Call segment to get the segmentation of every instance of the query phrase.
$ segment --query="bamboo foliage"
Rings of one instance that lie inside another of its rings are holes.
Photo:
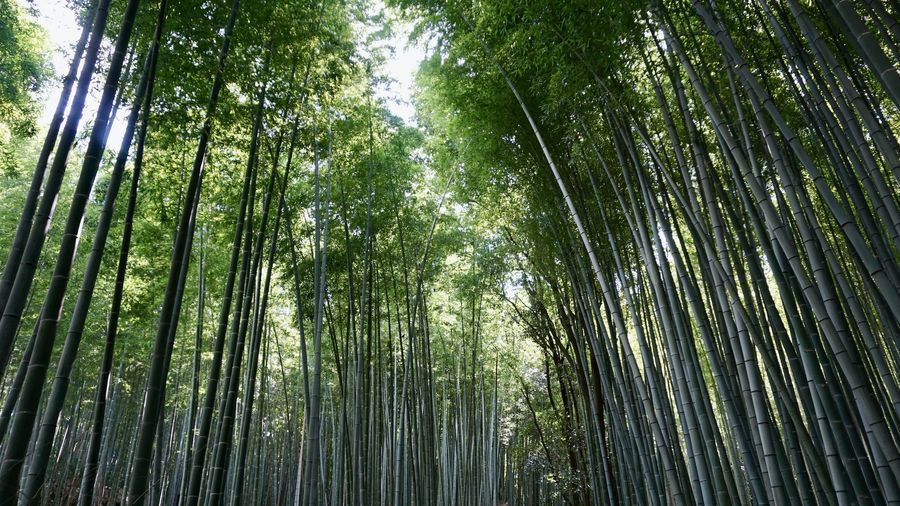
[[[46,136],[20,179],[24,206],[12,219],[0,288],[0,504],[292,504],[296,505],[881,504],[900,503],[900,198],[898,8],[892,3],[863,0],[631,1],[612,3],[394,0],[433,40],[417,78],[415,125],[392,115],[383,97],[382,12],[363,2],[99,2],[86,4],[82,29]],[[96,118],[86,129],[80,123],[98,78]],[[106,141],[117,124],[125,132],[117,152],[106,153]],[[59,231],[51,227],[57,202],[69,215]],[[116,204],[131,161],[128,202]],[[81,289],[67,299],[71,277],[81,275]],[[124,121],[115,114],[120,103],[131,105]],[[66,174],[70,159],[82,165],[78,174]]]
[[[526,23],[497,28],[491,16],[508,6],[427,5],[454,27],[452,34],[472,59],[509,91],[524,115],[507,127],[538,142],[516,142],[530,165],[549,168],[538,184],[556,187],[556,205],[533,199],[538,227],[557,249],[558,267],[530,258],[524,271],[534,273],[531,308],[519,311],[546,348],[559,346],[572,355],[581,399],[593,409],[597,396],[606,400],[602,413],[584,414],[591,485],[572,496],[596,502],[695,502],[818,503],[893,502],[896,498],[897,413],[896,352],[897,317],[896,166],[897,143],[892,134],[897,109],[876,106],[890,90],[896,68],[885,60],[884,47],[895,47],[889,33],[874,36],[851,2],[821,2],[821,11],[793,2],[757,2],[758,10],[743,13],[737,5],[697,1],[625,5],[616,16],[632,16],[635,27],[620,58],[630,70],[605,73],[582,48],[593,43],[570,17],[541,14],[536,4],[523,5],[518,14],[552,31],[564,43],[562,70],[573,83],[586,83],[579,93],[599,95],[587,109],[545,94],[534,83],[522,93],[522,66],[511,57],[517,50],[505,45],[530,29]],[[630,469],[645,482],[619,478],[613,491],[605,470]],[[547,125],[541,126],[532,111],[542,100],[554,102],[544,109]],[[548,245],[545,238],[521,245],[524,254]],[[769,53],[762,55],[745,44],[754,37]],[[555,79],[537,64],[531,79]],[[735,25],[753,25],[753,35],[737,35]],[[852,60],[858,57],[875,72],[870,77]],[[622,85],[629,80],[647,84],[634,92]],[[560,124],[559,117],[576,118],[574,129]],[[565,329],[560,345],[549,337]],[[453,122],[437,122],[454,135]],[[568,466],[578,474],[578,457]],[[766,57],[775,68],[759,67]],[[594,374],[609,382],[592,384]]]

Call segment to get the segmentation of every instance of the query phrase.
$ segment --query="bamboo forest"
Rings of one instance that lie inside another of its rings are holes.
[[[607,505],[900,505],[900,2],[886,0],[0,0],[0,505],[574,506]]]

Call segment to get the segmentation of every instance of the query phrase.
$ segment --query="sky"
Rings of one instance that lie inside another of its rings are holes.
[[[383,69],[390,81],[376,92],[378,97],[384,99],[389,110],[410,125],[415,125],[415,113],[412,98],[416,70],[425,56],[426,48],[420,44],[408,44],[409,34],[412,29],[412,23],[398,23],[391,38],[386,44],[394,48],[394,53]],[[52,54],[51,60],[57,75],[62,76],[68,70],[71,54],[71,50],[81,33],[81,28],[78,23],[79,14],[69,10],[65,0],[29,0],[27,4],[34,7],[37,15],[36,21],[46,29]],[[58,79],[56,84],[47,88],[44,98],[44,110],[41,120],[42,124],[48,124],[55,108],[59,92]],[[127,108],[121,108],[111,131],[108,144],[111,149],[117,150],[124,132],[124,119],[127,114]],[[85,117],[91,117],[99,100],[99,96],[92,96],[88,101]],[[384,9],[383,2],[375,1],[373,9]],[[21,4],[25,5],[27,0],[18,0]]]
[[[28,3],[35,8],[37,16],[36,21],[47,31],[51,52],[51,61],[57,75],[62,76],[67,71],[71,55],[71,49],[81,34],[81,28],[78,23],[78,15],[68,9],[64,0],[36,0]],[[59,92],[59,85],[58,80],[55,84],[47,89],[43,116],[41,121],[48,123],[54,111]],[[19,0],[19,3],[25,5],[25,0]]]
[[[388,109],[394,114],[402,118],[407,124],[415,125],[415,110],[412,98],[415,82],[415,74],[420,64],[426,56],[426,48],[420,43],[409,43],[409,35],[413,27],[411,23],[398,23],[388,44],[394,48],[393,56],[387,61],[383,70],[391,80],[386,89],[379,92],[379,97],[385,99]]]

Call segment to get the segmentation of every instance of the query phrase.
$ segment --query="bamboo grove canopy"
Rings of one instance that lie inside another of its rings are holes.
[[[900,504],[900,7],[896,0],[390,0],[70,0],[64,7],[81,30],[57,76],[50,70],[47,38],[29,1],[0,1],[0,504],[584,505],[653,504]],[[416,72],[411,119],[393,113],[388,69],[399,57],[394,42],[406,26],[425,55]]]

